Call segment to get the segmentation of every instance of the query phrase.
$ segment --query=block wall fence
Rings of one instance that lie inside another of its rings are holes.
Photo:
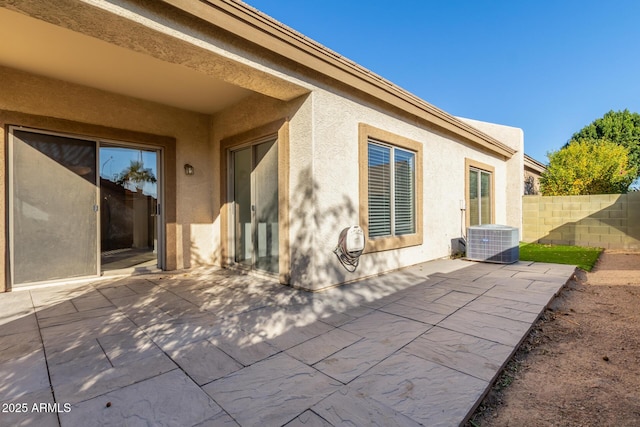
[[[551,244],[572,245],[618,249],[640,249],[640,191],[626,194],[567,196],[523,196],[523,228],[522,237],[524,242],[535,242]]]

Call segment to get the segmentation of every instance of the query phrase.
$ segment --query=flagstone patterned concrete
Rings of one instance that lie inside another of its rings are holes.
[[[575,271],[574,266],[521,262],[510,265],[484,264],[458,260],[436,260],[319,293],[305,293],[256,277],[214,268],[101,280],[94,283],[60,285],[0,294],[0,403],[5,411],[0,414],[0,426],[94,426],[111,425],[208,426],[333,426],[350,425],[395,426],[459,426],[472,412],[540,314]]]

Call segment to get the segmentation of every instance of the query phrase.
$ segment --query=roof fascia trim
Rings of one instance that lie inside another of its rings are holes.
[[[515,154],[516,150],[430,104],[378,75],[269,17],[249,5],[231,0],[161,0],[171,5],[262,47],[276,53],[327,76],[333,78],[420,118],[438,127],[461,137],[468,142],[509,159]]]
[[[524,162],[525,166],[538,171],[543,172],[547,170],[547,166],[542,163],[539,161],[526,154],[524,154]]]

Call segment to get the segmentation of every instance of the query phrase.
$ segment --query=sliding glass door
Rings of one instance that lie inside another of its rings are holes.
[[[238,265],[271,273],[277,274],[279,270],[278,173],[278,154],[277,141],[273,139],[236,150],[231,152],[231,177],[233,200],[233,213],[234,261]]]
[[[134,267],[157,267],[161,249],[160,184],[160,154],[158,150],[19,128],[11,128],[9,150],[9,229],[11,282],[13,287],[54,280],[100,275],[102,271]]]

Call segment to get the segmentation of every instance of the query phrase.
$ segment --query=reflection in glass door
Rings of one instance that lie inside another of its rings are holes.
[[[158,225],[159,221],[158,210],[158,156],[156,151],[137,148],[102,145],[100,149],[100,219],[101,265],[103,271],[142,266],[156,267],[158,258]]]
[[[234,217],[234,243],[235,249],[234,260],[237,264],[267,272],[277,274],[279,269],[278,174],[278,150],[276,140],[270,140],[232,152],[232,173]]]
[[[14,286],[49,280],[86,276],[98,275],[97,240],[98,209],[97,200],[97,142],[36,132],[12,129],[10,165],[10,267],[12,282]]]

